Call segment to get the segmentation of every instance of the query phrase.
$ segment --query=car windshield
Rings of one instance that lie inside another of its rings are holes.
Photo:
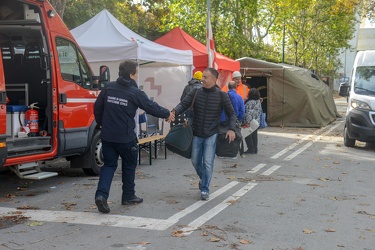
[[[356,94],[369,95],[375,95],[375,66],[361,66],[356,69],[354,84],[354,90]]]

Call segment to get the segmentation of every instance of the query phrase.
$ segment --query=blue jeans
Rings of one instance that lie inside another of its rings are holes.
[[[138,155],[138,146],[135,139],[134,141],[127,143],[117,143],[102,141],[102,149],[104,165],[100,170],[100,175],[97,189],[95,197],[102,196],[108,200],[110,188],[114,174],[117,168],[119,156],[121,157],[122,161],[122,184],[123,182],[122,191],[122,200],[127,200],[132,199],[135,194],[135,182],[134,184],[135,176],[135,169],[137,165]]]
[[[200,179],[200,184],[199,189],[203,192],[209,192],[209,187],[211,180],[213,171],[215,154],[216,148],[217,134],[212,135],[212,136],[205,138],[194,136],[193,138],[192,151],[191,160],[196,172]]]

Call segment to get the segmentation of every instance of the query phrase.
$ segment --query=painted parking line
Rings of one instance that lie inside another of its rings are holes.
[[[308,143],[288,156],[283,160],[288,161],[292,159],[301,153],[309,147],[314,143],[319,140],[323,137],[328,134],[333,130],[339,126],[344,121],[340,121],[335,125],[330,128],[330,129],[318,136],[312,141]]]
[[[91,225],[104,226],[121,227],[141,229],[154,230],[162,230],[169,227],[174,224],[166,220],[149,218],[138,217],[119,215],[84,212],[62,211],[38,210],[19,210],[14,208],[10,208],[0,207],[0,216],[8,215],[12,213],[17,212],[18,213],[22,211],[22,216],[29,217],[29,220],[40,221],[45,222],[68,223]]]
[[[62,211],[40,210],[21,210],[14,208],[0,207],[0,217],[22,212],[22,216],[26,217],[30,220],[46,222],[83,224],[88,225],[106,226],[150,230],[165,230],[176,223],[185,216],[193,212],[199,208],[211,202],[216,198],[225,192],[236,186],[240,182],[233,181],[214,192],[210,195],[211,199],[208,201],[198,201],[185,209],[175,214],[167,219],[159,219],[139,217],[121,215],[84,212]]]
[[[257,183],[248,183],[248,184],[232,195],[216,206],[208,211],[204,214],[193,221],[185,227],[181,229],[183,235],[188,235],[190,234],[201,226],[209,220],[218,214],[233,203],[233,201],[235,201],[245,194],[257,185]]]
[[[199,201],[184,209],[170,217],[167,220],[171,222],[176,223],[182,218],[188,214],[192,213],[194,211],[200,207],[208,203],[207,202],[207,201]],[[236,185],[240,183],[236,181],[232,181],[225,186],[214,192],[215,193],[210,194],[210,199],[209,201],[211,201],[223,193],[227,191]]]
[[[262,173],[261,175],[267,176],[272,174],[274,172],[282,166],[276,165],[275,165],[273,166],[269,169]]]
[[[249,173],[256,173],[257,172],[265,166],[267,165],[265,164],[258,164],[257,166],[252,169],[246,172]]]
[[[311,141],[311,135],[307,135],[305,136],[296,142],[290,145],[284,149],[272,156],[271,159],[276,159],[280,157],[288,152],[294,148],[307,141]],[[313,141],[315,141],[323,136],[329,133],[334,129],[338,127],[344,121],[338,121],[338,123],[332,126],[333,127],[328,126],[318,130],[313,134],[314,138]],[[305,147],[301,152],[301,149],[293,153],[284,159],[285,160],[289,160],[293,158],[303,151],[309,147]],[[325,129],[326,129],[329,128],[325,133],[323,133]],[[320,136],[319,133],[322,133]],[[309,145],[310,146],[313,144]]]

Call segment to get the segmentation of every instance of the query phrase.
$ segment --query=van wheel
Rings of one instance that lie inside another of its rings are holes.
[[[354,147],[355,145],[355,139],[350,139],[348,134],[348,130],[346,126],[345,125],[344,132],[344,145],[347,147]]]
[[[87,151],[84,155],[72,157],[71,160],[71,167],[74,168],[82,168],[83,170],[87,175],[94,176],[98,175],[100,172],[101,167],[104,165],[102,153],[102,143],[100,137],[100,132],[99,130],[95,132],[89,151]]]

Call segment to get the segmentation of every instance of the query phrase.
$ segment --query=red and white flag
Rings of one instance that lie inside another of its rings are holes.
[[[213,68],[218,69],[218,67],[215,61],[215,54],[216,54],[213,36],[210,18],[210,0],[207,0],[207,18],[206,37],[206,46],[208,57],[208,67],[212,67]]]

